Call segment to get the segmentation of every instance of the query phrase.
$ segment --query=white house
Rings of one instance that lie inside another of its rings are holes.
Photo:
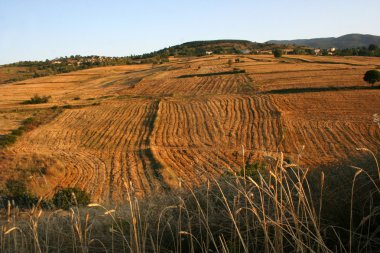
[[[334,55],[336,51],[336,48],[332,47],[334,48],[329,48],[328,51],[328,55]]]
[[[213,51],[206,51],[206,53],[205,51],[206,55],[212,55],[213,53]]]

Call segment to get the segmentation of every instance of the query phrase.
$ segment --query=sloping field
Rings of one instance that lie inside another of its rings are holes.
[[[118,101],[110,103],[106,102],[101,106],[97,106],[78,109],[67,110],[63,113],[52,123],[39,128],[23,136],[13,148],[18,153],[26,153],[31,150],[40,155],[55,154],[66,165],[65,172],[61,177],[56,179],[62,186],[77,185],[85,188],[95,196],[121,198],[123,181],[131,180],[138,190],[148,193],[163,186],[160,182],[153,168],[155,161],[150,157],[149,134],[152,129],[153,118],[157,107],[157,102],[138,99],[133,99],[125,103]]]
[[[380,89],[372,89],[361,79],[366,70],[376,68],[380,63],[379,59],[366,57],[330,57],[288,56],[277,60],[270,56],[230,56],[172,59],[170,63],[155,66],[147,65],[105,67],[34,79],[0,86],[0,134],[6,134],[22,125],[22,121],[54,106],[62,109],[61,113],[51,121],[23,134],[15,143],[2,151],[0,167],[3,173],[0,180],[3,184],[8,178],[30,177],[29,186],[38,195],[51,196],[57,187],[76,186],[87,189],[96,201],[121,200],[125,198],[124,182],[132,182],[133,187],[142,195],[177,187],[184,183],[197,184],[214,175],[240,170],[244,162],[249,163],[256,159],[282,151],[287,159],[299,162],[311,167],[323,163],[346,159],[353,161],[358,154],[356,147],[366,147],[378,153],[380,145],[380,131],[372,118],[374,113],[380,113]],[[48,103],[31,105],[19,104],[35,94],[52,96]],[[242,69],[246,73],[228,74],[218,74]],[[34,173],[41,166],[45,168],[44,173]],[[204,76],[179,77],[200,74]]]
[[[198,181],[208,175],[205,171],[218,175],[228,171],[240,169],[242,156],[236,155],[244,146],[248,154],[251,152],[276,151],[281,132],[279,113],[270,102],[270,98],[266,97],[231,96],[219,96],[210,98],[185,100],[171,99],[163,100],[160,104],[157,117],[157,121],[152,136],[152,148],[155,152],[157,158],[167,169],[169,174],[178,175],[185,181]],[[191,176],[194,172],[203,176],[195,177]]]
[[[178,78],[174,77],[166,79],[143,80],[135,89],[129,91],[128,94],[144,95],[185,96],[210,95],[227,94],[233,94],[237,93],[246,85],[250,82],[249,78],[244,75],[238,74],[233,76],[229,75],[183,78]]]
[[[295,150],[300,150],[304,147],[302,151],[303,160],[308,164],[315,164],[324,161],[334,161],[337,157],[348,159],[355,155],[356,148],[366,147],[378,153],[380,146],[380,134],[379,127],[373,123],[373,114],[378,113],[380,106],[380,94],[379,90],[362,90],[360,91],[337,91],[301,93],[276,96],[276,103],[282,113],[283,127],[285,135],[283,146],[284,150],[291,152]]]

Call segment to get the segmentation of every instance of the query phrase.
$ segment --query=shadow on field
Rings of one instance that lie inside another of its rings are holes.
[[[245,70],[241,70],[237,69],[237,70],[228,71],[218,72],[209,73],[199,74],[190,74],[178,76],[177,78],[184,78],[199,77],[212,76],[223,75],[238,74],[245,73]]]
[[[380,86],[371,87],[367,86],[345,86],[341,87],[317,87],[297,88],[293,88],[283,89],[271,90],[262,92],[262,93],[267,94],[292,94],[297,93],[316,92],[320,92],[337,91],[341,91],[362,90],[379,90]]]

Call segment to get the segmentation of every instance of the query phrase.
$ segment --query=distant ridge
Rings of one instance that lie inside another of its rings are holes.
[[[281,44],[291,44],[307,46],[315,48],[320,48],[325,49],[334,47],[341,49],[348,48],[367,47],[371,44],[374,44],[380,46],[380,36],[371,35],[367,34],[349,34],[338,37],[320,38],[307,39],[285,40],[271,40],[266,43]]]
[[[170,55],[174,54],[183,55],[204,55],[206,51],[212,51],[213,53],[220,54],[226,53],[227,54],[231,53],[233,54],[240,53],[245,50],[252,51],[257,49],[261,49],[267,47],[267,45],[263,43],[259,43],[246,40],[223,39],[221,40],[208,40],[192,41],[160,50],[158,52],[169,50]]]
[[[162,49],[154,52],[142,55],[142,57],[153,57],[157,55],[162,55],[164,54],[172,56],[173,55],[178,56],[200,56],[205,55],[209,52],[216,54],[246,54],[251,52],[262,51],[270,51],[275,48],[280,46],[268,43],[262,43],[254,42],[247,40],[225,39],[220,40],[208,40],[192,41]],[[286,48],[292,49],[296,47],[289,45],[291,46],[286,46]]]
[[[257,44],[253,42],[248,40],[229,39],[228,39],[222,39],[218,40],[208,40],[192,41],[186,42],[180,45],[199,45],[197,46],[212,44],[225,43],[236,44],[234,43],[249,44]]]

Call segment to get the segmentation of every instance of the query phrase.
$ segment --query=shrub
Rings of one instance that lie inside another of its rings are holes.
[[[90,203],[90,195],[86,192],[85,191],[78,188],[61,188],[54,194],[53,199],[53,203],[57,208],[66,209],[66,210],[73,206],[84,206]]]
[[[376,70],[370,70],[366,72],[363,78],[363,80],[371,84],[372,85],[376,84],[375,83],[380,81],[380,72]]]
[[[16,141],[17,137],[17,136],[21,136],[23,133],[31,130],[50,120],[63,110],[57,110],[58,108],[59,107],[56,106],[52,107],[52,111],[40,114],[36,114],[32,117],[27,118],[20,123],[23,125],[16,129],[14,129],[8,134],[4,135],[0,135],[0,148],[3,148],[14,143]]]
[[[245,176],[250,177],[257,182],[260,181],[260,175],[263,179],[267,179],[269,176],[269,174],[267,169],[267,165],[264,163],[263,162],[255,161],[254,163],[250,164],[247,163],[245,167]],[[241,169],[237,174],[237,175],[242,176],[244,176],[244,169]]]
[[[368,48],[369,51],[374,51],[378,50],[378,46],[374,44],[370,44]]]
[[[51,97],[52,96],[40,96],[36,94],[37,95],[35,95],[31,98],[30,99],[23,102],[21,103],[24,104],[36,104],[47,103]]]
[[[21,136],[24,132],[25,131],[25,127],[22,126],[18,128],[11,131],[11,135],[17,136]]]
[[[11,135],[0,135],[0,148],[4,148],[4,147],[14,143],[16,141],[17,137],[15,135],[9,134]]]
[[[35,120],[31,117],[28,118],[22,121],[23,126],[24,125],[28,125],[33,123],[34,121]]]
[[[272,51],[275,58],[279,58],[282,57],[283,52],[282,51],[282,50],[277,48]]]
[[[73,100],[80,100],[80,97],[78,96],[76,97],[74,97]]]
[[[25,181],[12,179],[8,179],[6,182],[6,188],[9,196],[13,197],[17,197],[22,196],[27,194],[27,189]]]
[[[0,200],[0,207],[4,208],[5,207],[12,203],[13,206],[17,206],[19,208],[24,208],[28,209],[32,208],[38,204],[44,208],[49,208],[52,206],[48,202],[44,200],[40,200],[36,197],[29,193],[27,187],[25,179],[8,179],[5,184],[6,190],[1,193]]]
[[[24,132],[28,130],[28,127],[34,122],[33,118],[28,118],[22,121],[23,126],[20,126],[19,128],[12,130],[10,134],[4,135],[0,135],[0,148],[3,148],[16,142],[17,138],[17,136],[21,136]]]

